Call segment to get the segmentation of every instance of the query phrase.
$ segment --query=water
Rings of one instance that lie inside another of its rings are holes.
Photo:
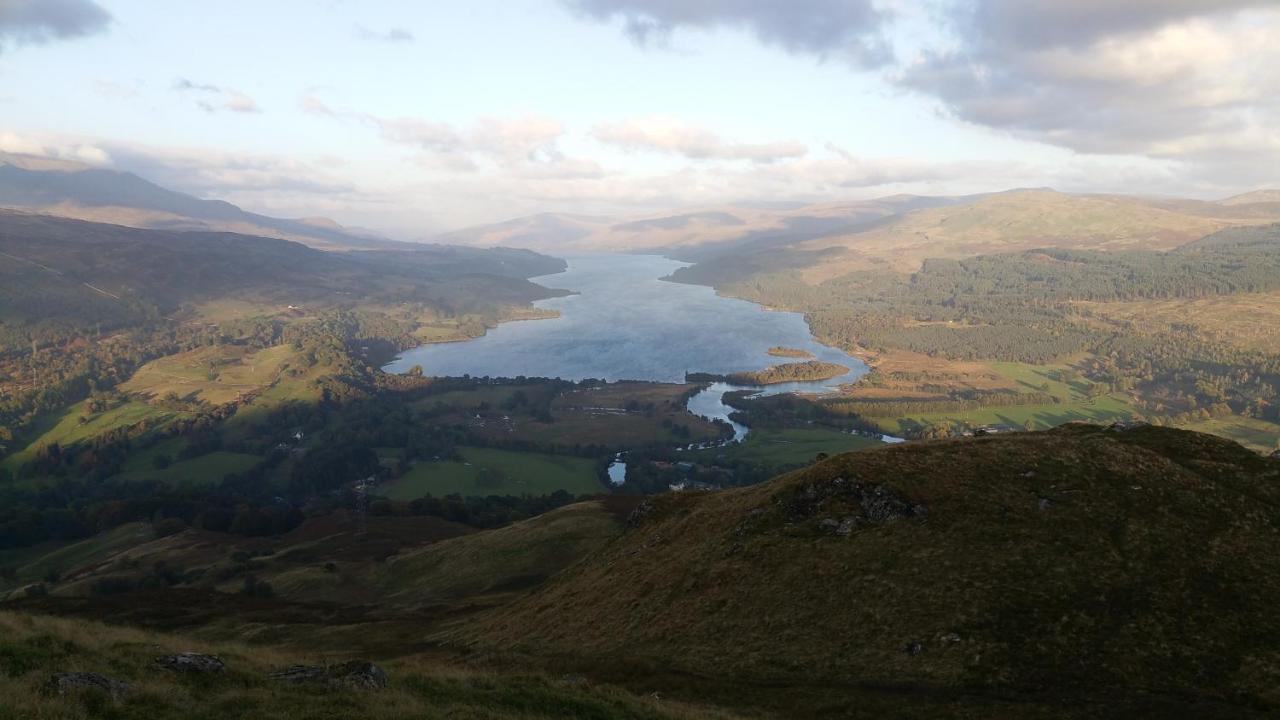
[[[407,351],[384,369],[398,373],[419,364],[428,375],[511,377],[520,375],[581,380],[586,378],[683,382],[686,371],[722,374],[761,369],[788,359],[769,357],[766,352],[774,344],[805,349],[821,360],[840,363],[852,369],[847,375],[822,384],[802,383],[810,388],[854,381],[867,370],[863,362],[814,341],[801,314],[767,311],[752,302],[717,296],[711,288],[673,283],[659,279],[685,264],[657,256],[612,254],[570,258],[567,271],[533,279],[541,285],[575,291],[575,295],[541,301],[535,304],[562,313],[557,319],[504,323],[480,338],[465,342],[426,345]]]
[[[575,295],[541,301],[537,305],[560,312],[560,318],[502,324],[482,337],[468,342],[426,345],[407,351],[384,369],[399,373],[419,364],[429,376],[554,377],[570,380],[594,379],[684,382],[686,372],[728,373],[755,370],[793,360],[768,356],[769,347],[782,346],[806,350],[819,360],[846,365],[851,372],[832,380],[748,387],[714,383],[688,401],[692,413],[732,424],[736,441],[745,438],[749,429],[728,419],[732,409],[722,402],[724,393],[745,388],[765,395],[792,392],[824,393],[855,380],[867,371],[865,364],[839,350],[822,345],[814,340],[801,313],[769,311],[751,302],[718,296],[711,288],[667,282],[659,279],[687,264],[652,255],[611,254],[571,257],[566,271],[533,279],[541,285],[575,291]]]

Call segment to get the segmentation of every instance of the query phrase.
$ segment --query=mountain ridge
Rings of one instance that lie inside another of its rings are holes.
[[[298,241],[322,249],[339,250],[402,247],[407,244],[387,240],[367,231],[349,229],[328,218],[283,219],[246,211],[227,201],[203,199],[165,188],[135,174],[65,161],[55,161],[0,153],[0,207],[89,221],[151,229],[224,231]]]

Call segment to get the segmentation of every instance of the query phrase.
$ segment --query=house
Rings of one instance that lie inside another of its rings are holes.
[[[974,428],[973,433],[974,436],[982,436],[1009,433],[1018,431],[1020,429],[1010,424],[991,424]]]

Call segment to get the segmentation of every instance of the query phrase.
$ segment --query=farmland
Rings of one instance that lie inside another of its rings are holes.
[[[473,447],[458,448],[462,461],[417,462],[405,475],[381,485],[377,493],[394,500],[409,500],[429,495],[440,497],[455,494],[465,496],[505,495],[541,495],[563,490],[575,495],[594,494],[604,490],[597,476],[595,463],[587,459],[567,456],[519,452]]]

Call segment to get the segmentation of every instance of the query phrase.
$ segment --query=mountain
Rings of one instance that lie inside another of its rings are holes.
[[[1242,717],[1277,710],[1280,574],[1272,560],[1280,550],[1280,465],[1217,437],[1155,427],[1125,429],[1071,424],[1052,431],[912,444],[839,456],[758,486],[720,492],[684,492],[652,498],[631,515],[626,533],[509,607],[489,612],[446,637],[470,647],[573,660],[584,667],[649,668],[739,687],[810,689],[808,701],[832,711],[853,694],[867,716],[932,717],[1001,706],[1000,717],[1090,717],[1100,707],[1104,716],[1159,716],[1178,707],[1180,716]],[[812,707],[791,711],[805,717],[820,714]]]
[[[938,197],[898,195],[863,201],[820,203],[800,207],[716,206],[621,220],[560,215],[541,215],[457,231],[432,240],[462,244],[528,246],[545,251],[617,251],[658,252],[699,265],[681,279],[718,284],[757,273],[793,269],[803,271],[806,281],[819,282],[856,270],[915,271],[926,258],[957,258],[1051,247],[1091,250],[1168,250],[1197,240],[1225,228],[1266,224],[1280,220],[1280,204],[1275,191],[1260,191],[1216,202],[1117,195],[1069,194],[1042,187],[976,195]]]
[[[281,219],[249,212],[224,201],[202,199],[163,188],[134,174],[67,162],[0,154],[0,207],[148,229],[223,231],[293,240],[322,249],[338,250],[383,248],[403,245],[379,237],[369,231],[348,229],[327,218]]]
[[[528,247],[545,251],[668,251],[675,254],[716,247],[754,248],[805,240],[855,229],[867,222],[911,210],[963,202],[963,198],[898,195],[873,200],[796,206],[792,204],[748,204],[689,208],[676,213],[659,213],[621,220],[599,217],[558,214],[542,214],[464,229],[431,237],[429,241],[455,244]]]
[[[1219,201],[1220,205],[1232,206],[1266,204],[1280,204],[1280,189],[1263,189],[1235,196]]]
[[[559,250],[574,247],[577,242],[608,226],[609,221],[602,218],[565,214],[545,213],[492,224],[477,226],[433,236],[426,240],[431,242],[489,247],[523,247],[533,249],[555,248]]]
[[[1025,251],[1049,247],[1079,250],[1172,250],[1228,228],[1264,225],[1280,219],[1280,206],[1261,201],[1231,205],[1189,200],[1150,199],[1115,195],[1076,195],[1045,189],[1029,189],[938,200],[931,206],[906,206],[896,212],[885,209],[880,217],[806,237],[795,235],[764,244],[746,238],[693,250],[687,247],[673,249],[673,256],[697,263],[679,273],[680,280],[720,286],[760,273],[797,270],[810,285],[857,271],[915,272],[928,258],[960,258]],[[793,216],[812,223],[821,205],[793,212]]]
[[[157,312],[170,313],[183,304],[229,297],[275,305],[282,303],[347,304],[360,297],[370,302],[399,300],[449,305],[455,312],[521,303],[558,294],[527,281],[528,277],[561,271],[564,262],[523,250],[401,244],[405,250],[366,250],[341,253],[325,252],[293,241],[220,232],[152,230],[0,210],[0,319],[8,326],[0,337],[21,333],[28,324],[110,328],[135,324]]]

